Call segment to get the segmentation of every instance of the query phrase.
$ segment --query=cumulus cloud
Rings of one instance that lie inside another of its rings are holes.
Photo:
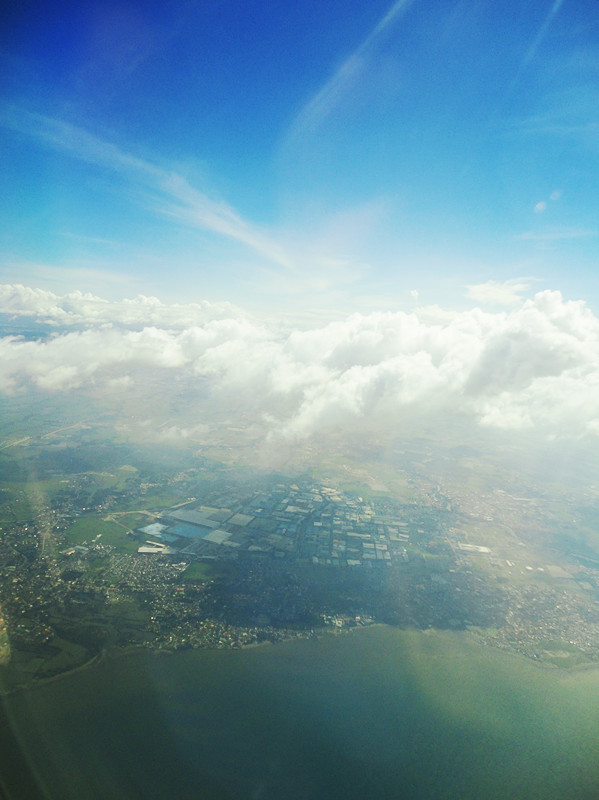
[[[228,302],[218,303],[203,302],[197,303],[166,305],[156,298],[140,295],[134,298],[111,302],[90,294],[77,291],[61,296],[45,290],[16,284],[0,284],[0,313],[16,317],[30,317],[46,324],[57,326],[73,326],[107,324],[118,324],[131,327],[153,325],[175,328],[187,327],[214,319],[243,315],[242,311]]]
[[[510,312],[489,313],[477,308],[453,314],[415,312],[356,314],[324,326],[282,334],[248,318],[230,316],[176,328],[148,324],[138,331],[116,326],[92,323],[84,330],[63,331],[40,341],[8,336],[0,340],[0,391],[17,392],[32,386],[52,392],[94,387],[117,391],[136,379],[137,370],[150,370],[155,380],[163,376],[164,391],[184,378],[190,388],[199,387],[191,406],[197,420],[171,420],[164,437],[175,441],[196,434],[203,422],[202,405],[208,393],[215,407],[251,409],[258,434],[271,439],[292,441],[320,435],[325,431],[392,432],[413,418],[441,423],[446,414],[494,429],[530,429],[553,435],[576,437],[599,432],[599,320],[583,302],[566,302],[558,292],[543,291]]]

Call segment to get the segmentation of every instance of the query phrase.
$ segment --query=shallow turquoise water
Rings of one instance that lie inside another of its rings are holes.
[[[522,659],[475,646],[463,634],[406,632],[375,626],[346,635],[296,641],[240,651],[199,651],[166,655],[141,653],[110,661],[2,701],[16,738],[4,733],[0,749],[6,793],[19,798],[46,797],[59,800],[94,798],[383,798],[435,799],[496,798],[595,800],[599,795],[599,671],[564,672],[541,668]]]

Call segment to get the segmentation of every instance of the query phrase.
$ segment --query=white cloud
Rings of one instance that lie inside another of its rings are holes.
[[[535,57],[538,50],[547,33],[550,26],[565,0],[554,0],[551,7],[548,12],[536,35],[530,44],[523,59],[520,64],[516,73],[509,87],[508,94],[514,89],[524,71],[530,63]]]
[[[364,242],[371,241],[382,219],[388,214],[391,205],[388,200],[378,199],[340,210],[334,214],[308,220],[298,227],[297,220],[277,230],[261,226],[245,217],[223,200],[197,188],[183,175],[146,158],[141,158],[85,129],[62,120],[12,107],[0,110],[0,126],[28,136],[41,145],[102,169],[118,189],[125,188],[124,196],[149,211],[180,226],[200,231],[208,231],[246,248],[259,258],[253,266],[254,286],[259,273],[264,279],[263,292],[271,292],[273,286],[282,292],[313,291],[320,292],[355,281],[364,271]],[[51,278],[56,286],[55,280],[66,275],[71,279],[63,285],[81,285],[81,279],[94,286],[116,280],[123,282],[128,279],[102,270],[102,263],[83,264],[79,261],[66,267],[29,264],[12,266],[11,280],[22,280],[23,267],[33,276]],[[122,251],[117,242],[74,234],[62,234],[92,245],[107,245]],[[388,15],[390,21],[409,0],[399,0]],[[126,274],[129,268],[126,262],[121,266]],[[385,19],[380,24],[384,29],[389,23]],[[231,261],[239,259],[235,249]],[[244,260],[247,265],[247,251]]]
[[[91,294],[77,291],[61,296],[46,290],[15,284],[0,284],[0,313],[18,317],[31,317],[41,322],[57,326],[84,326],[104,324],[118,324],[131,327],[154,325],[170,328],[183,328],[220,318],[242,316],[243,312],[230,303],[213,303],[206,301],[199,303],[165,305],[159,299],[142,295],[116,302],[110,302]]]
[[[256,436],[293,441],[330,431],[392,434],[414,419],[442,425],[447,415],[496,429],[532,429],[551,435],[576,437],[599,432],[599,319],[581,302],[565,302],[558,292],[543,291],[508,313],[487,313],[478,308],[460,313],[433,312],[356,314],[324,326],[282,334],[244,317],[232,316],[168,328],[149,324],[137,331],[123,327],[123,305],[102,304],[98,297],[88,301],[92,307],[102,309],[97,324],[89,312],[87,330],[57,333],[48,339],[29,341],[14,336],[0,339],[0,390],[23,391],[31,386],[51,392],[96,387],[105,392],[124,390],[145,369],[167,394],[172,384],[185,385],[198,401],[187,405],[186,420],[172,419],[164,431],[164,439],[194,438],[203,434],[203,403],[207,396],[213,410],[239,408],[252,411]],[[151,317],[157,308],[166,319],[175,311],[147,298],[134,304],[134,325],[138,327],[143,309]],[[33,291],[23,294],[23,304],[36,307],[53,299]],[[118,316],[119,326],[105,325],[109,310]],[[522,285],[512,282],[511,291],[522,291]],[[75,294],[75,304],[86,302]]]
[[[521,240],[538,241],[553,241],[573,239],[588,238],[597,236],[597,231],[590,229],[561,227],[563,228],[550,228],[544,231],[537,232],[533,231],[522,232],[517,238]]]
[[[542,214],[547,210],[548,204],[547,200],[542,200],[537,203],[534,207],[534,212],[538,214]],[[562,194],[561,190],[553,190],[549,196],[549,202],[556,202],[560,199]]]
[[[288,142],[316,131],[342,100],[344,100],[363,74],[369,56],[379,43],[384,35],[407,10],[414,0],[396,0],[385,14],[351,55],[345,59],[332,76],[309,101],[295,118],[288,136]]]
[[[502,283],[490,280],[483,284],[467,285],[467,297],[477,302],[485,305],[508,306],[516,305],[522,302],[522,293],[530,290],[529,279],[518,278],[509,280]]]
[[[188,428],[173,424],[167,424],[153,431],[153,426],[150,424],[153,440],[174,443],[181,442],[190,439],[195,441],[200,440],[205,437],[209,430],[209,426],[203,424],[199,424]]]
[[[528,49],[519,71],[520,72],[526,67],[535,56],[540,45],[547,33],[548,29],[554,18],[559,11],[562,5],[564,0],[554,0],[554,1],[537,34]]]
[[[191,186],[185,177],[134,155],[94,135],[82,128],[61,120],[19,109],[7,107],[0,115],[0,125],[31,137],[57,150],[65,152],[80,160],[109,170],[118,178],[125,177],[129,184],[151,193],[151,202],[155,211],[183,224],[211,231],[241,243],[280,266],[290,267],[289,257],[272,235],[245,219],[223,201],[213,198]]]

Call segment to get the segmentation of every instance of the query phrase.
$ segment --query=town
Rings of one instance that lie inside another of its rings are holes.
[[[241,554],[271,554],[274,558],[308,560],[314,564],[354,567],[379,562],[387,566],[398,560],[408,561],[406,545],[414,534],[421,535],[425,533],[415,518],[404,520],[399,509],[390,508],[376,512],[373,506],[358,496],[354,499],[346,497],[338,490],[327,486],[307,485],[301,488],[293,482],[290,486],[278,484],[270,492],[258,491],[244,503],[239,501],[234,508],[196,507],[167,511],[155,522],[138,530],[138,534],[150,537],[137,551],[143,553],[179,554],[204,558],[237,558]]]
[[[141,646],[167,650],[195,647],[236,647],[289,638],[335,633],[376,622],[420,629],[433,627],[466,630],[489,645],[564,666],[599,660],[599,566],[583,556],[566,564],[535,545],[534,538],[498,536],[496,531],[522,516],[521,501],[498,492],[467,497],[440,483],[427,491],[423,485],[409,501],[386,492],[359,494],[304,474],[290,480],[278,475],[239,479],[211,464],[203,481],[197,468],[178,471],[161,466],[150,476],[127,464],[112,474],[83,472],[55,481],[53,491],[23,512],[17,483],[2,492],[4,523],[0,543],[0,575],[2,616],[0,657],[16,684],[60,674],[117,647]]]

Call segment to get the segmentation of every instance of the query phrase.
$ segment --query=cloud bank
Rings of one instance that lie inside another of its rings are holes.
[[[356,314],[321,327],[282,334],[231,310],[210,318],[211,306],[202,320],[200,310],[191,324],[168,325],[180,308],[146,298],[114,304],[77,294],[69,296],[72,307],[45,292],[4,287],[2,297],[9,297],[12,312],[57,319],[66,313],[88,323],[84,330],[59,331],[49,338],[32,340],[12,336],[0,339],[0,391],[9,394],[32,388],[54,392],[113,387],[116,392],[144,367],[166,378],[165,387],[180,377],[198,386],[197,424],[202,423],[201,402],[207,391],[215,404],[233,399],[239,407],[247,407],[261,423],[260,433],[272,439],[301,440],[329,431],[394,431],[414,418],[439,422],[448,414],[496,430],[533,430],[552,436],[574,438],[599,433],[599,320],[582,301],[564,301],[559,292],[543,291],[510,312],[489,313],[476,309],[454,314],[428,309],[424,312]],[[138,327],[144,312],[152,324]],[[106,325],[111,315],[120,325]]]
[[[134,298],[111,302],[88,293],[77,291],[61,296],[46,290],[28,287],[18,284],[1,284],[0,289],[0,313],[16,318],[32,318],[39,322],[53,326],[85,326],[107,324],[144,327],[154,325],[172,328],[182,328],[216,319],[242,315],[242,311],[229,303],[212,303],[205,301],[198,303],[166,305],[157,298],[140,295]]]

